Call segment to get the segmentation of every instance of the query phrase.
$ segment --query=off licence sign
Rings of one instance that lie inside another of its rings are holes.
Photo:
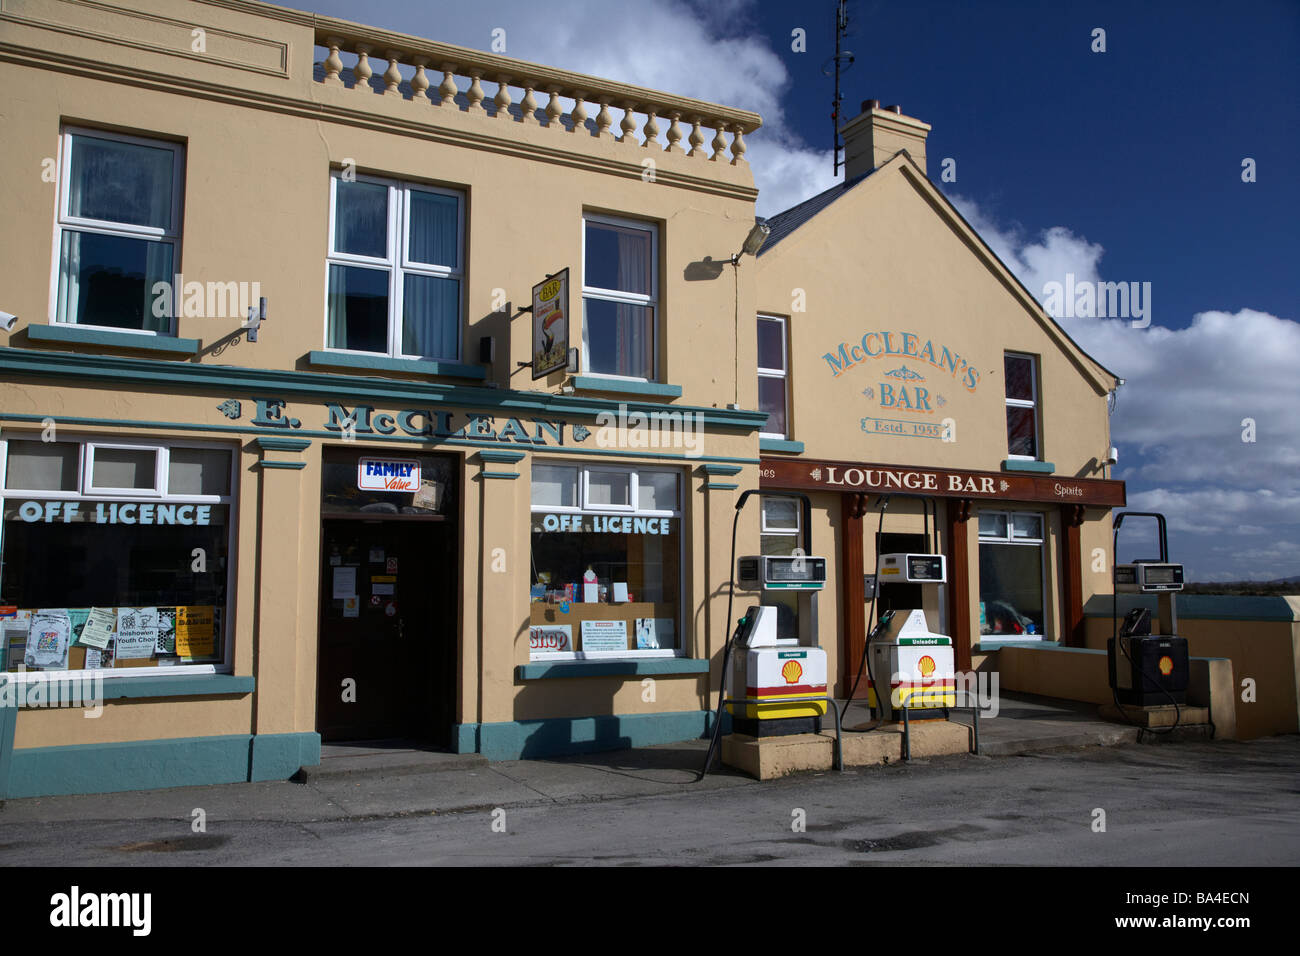
[[[419,489],[421,479],[419,461],[406,459],[372,458],[364,457],[358,461],[358,486],[359,490],[407,493],[413,493]]]

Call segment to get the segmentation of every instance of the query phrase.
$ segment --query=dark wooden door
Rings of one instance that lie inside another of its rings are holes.
[[[325,741],[410,737],[443,746],[448,742],[454,705],[454,654],[457,619],[454,554],[448,546],[448,528],[444,523],[394,520],[324,520],[322,527],[320,634],[318,669],[318,729]]]

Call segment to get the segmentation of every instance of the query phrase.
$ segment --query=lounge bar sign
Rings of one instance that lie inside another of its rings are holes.
[[[1126,505],[1124,481],[924,468],[869,463],[761,458],[760,486],[764,488],[873,493],[909,493],[940,497],[1070,503],[1108,507]]]

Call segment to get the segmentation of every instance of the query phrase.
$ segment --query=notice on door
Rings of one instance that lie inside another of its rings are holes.
[[[333,568],[333,580],[332,597],[336,600],[357,596],[356,586],[357,570],[356,566],[340,566]]]
[[[628,647],[627,621],[613,621],[588,620],[581,622],[582,651],[626,651]]]

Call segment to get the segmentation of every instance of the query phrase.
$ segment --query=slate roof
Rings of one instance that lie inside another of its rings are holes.
[[[835,185],[821,193],[765,220],[771,230],[770,234],[758,253],[759,258],[798,228],[830,205],[871,174],[869,172]]]

